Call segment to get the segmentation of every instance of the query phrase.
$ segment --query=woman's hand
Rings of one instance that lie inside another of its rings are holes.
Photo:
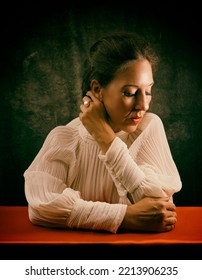
[[[92,135],[100,147],[103,153],[105,154],[115,137],[115,134],[112,129],[107,120],[107,113],[104,106],[103,102],[101,102],[90,90],[83,99],[84,102],[88,100],[89,103],[85,105],[85,104],[80,105],[80,109],[81,111],[79,115],[81,121],[90,134]]]
[[[126,214],[120,227],[120,229],[123,229],[131,231],[155,232],[163,232],[172,230],[175,226],[176,220],[177,222],[176,215],[176,208],[173,203],[169,201],[169,198],[156,198],[146,197],[141,200],[135,204],[128,206]]]

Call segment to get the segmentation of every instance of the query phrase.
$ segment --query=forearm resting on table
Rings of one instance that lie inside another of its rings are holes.
[[[176,208],[173,203],[169,201],[169,198],[156,198],[146,197],[135,204],[128,206],[123,220],[119,228],[126,230],[138,231],[157,232],[169,231],[169,230],[173,229],[176,222]]]

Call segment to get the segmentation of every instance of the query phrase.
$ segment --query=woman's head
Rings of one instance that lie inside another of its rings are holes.
[[[90,50],[89,57],[86,63],[86,67],[82,87],[83,95],[84,97],[87,91],[92,91],[98,98],[104,104],[108,118],[108,121],[115,132],[122,130],[129,132],[133,132],[148,109],[151,101],[151,89],[154,83],[153,78],[153,69],[158,60],[154,52],[148,43],[143,38],[136,34],[124,33],[120,33],[110,36],[104,37],[94,44]]]
[[[88,57],[85,62],[84,67],[85,65],[82,86],[82,96],[85,96],[86,92],[91,89],[91,80],[97,80],[102,87],[106,87],[113,79],[117,73],[117,71],[124,67],[128,62],[142,58],[148,60],[153,68],[157,65],[158,58],[148,42],[144,38],[139,35],[135,33],[120,32],[112,35],[106,36],[98,40],[90,49]]]

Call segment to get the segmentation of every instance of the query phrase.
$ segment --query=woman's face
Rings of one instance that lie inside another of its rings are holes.
[[[109,122],[113,130],[117,132],[122,130],[128,132],[133,132],[136,128],[139,123],[147,110],[149,109],[149,105],[151,101],[151,88],[154,83],[152,69],[150,63],[146,60],[140,59],[142,60],[137,60],[130,63],[128,65],[124,70],[118,72],[116,76],[112,81],[107,87],[101,89],[102,99],[109,117]]]

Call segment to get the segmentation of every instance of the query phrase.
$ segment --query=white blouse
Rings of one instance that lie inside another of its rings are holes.
[[[114,233],[116,233],[124,217],[127,206],[131,204],[131,200],[127,199],[129,193],[135,203],[145,196],[160,197],[169,196],[171,201],[173,200],[173,194],[181,189],[182,185],[178,171],[173,160],[161,119],[155,113],[146,113],[135,132],[129,134],[122,131],[116,134],[116,137],[105,155],[102,154],[98,145],[82,124],[79,118],[76,118],[66,125],[57,127],[52,130],[47,137],[41,149],[29,167],[24,173],[25,183],[25,193],[29,208],[29,218],[32,223],[44,226],[52,227],[83,228],[97,230],[105,230]]]

